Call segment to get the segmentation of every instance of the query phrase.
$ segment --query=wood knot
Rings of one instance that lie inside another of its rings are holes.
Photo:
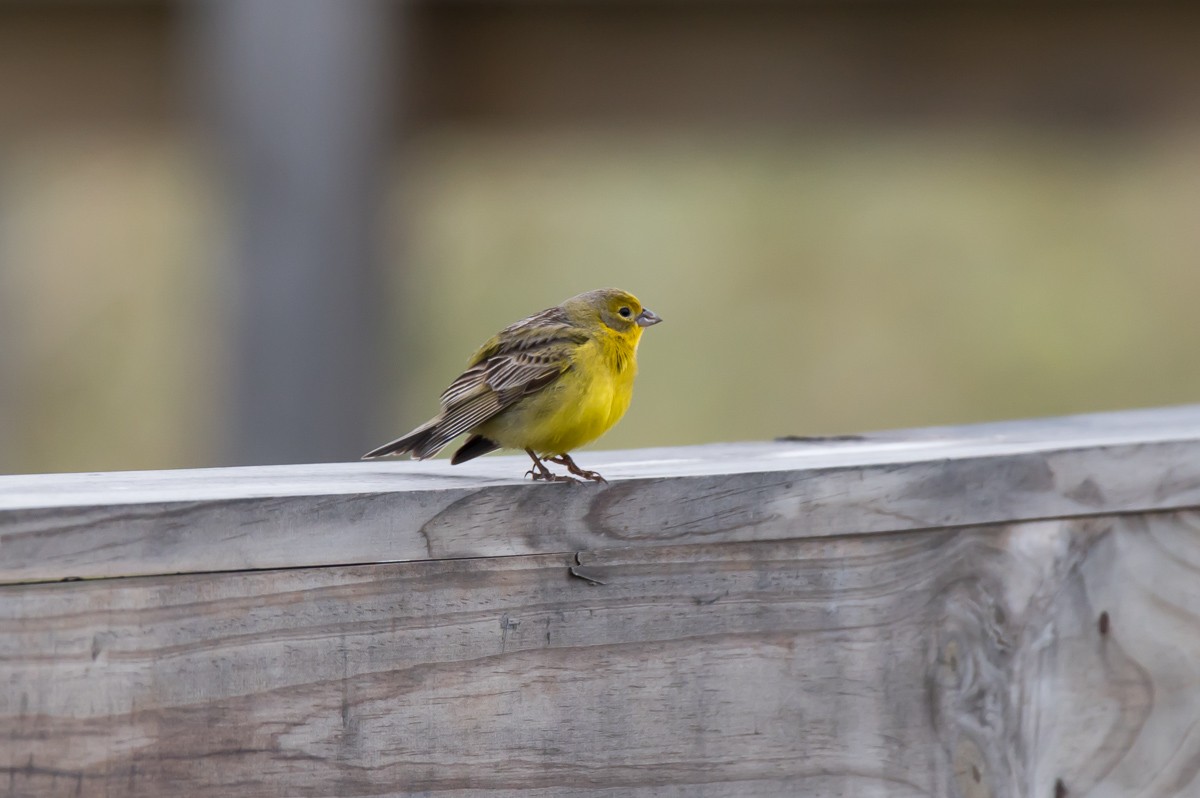
[[[958,649],[957,642],[952,640],[944,647],[943,660],[948,667],[953,672],[957,672],[958,668]]]
[[[965,798],[992,798],[990,787],[985,781],[986,765],[982,750],[972,740],[961,738],[955,748],[953,758],[953,767],[960,794]]]

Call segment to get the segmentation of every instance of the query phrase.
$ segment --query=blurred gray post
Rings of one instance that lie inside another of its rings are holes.
[[[7,473],[15,469],[17,459],[12,450],[12,443],[15,431],[16,417],[16,383],[14,378],[19,365],[19,352],[15,342],[20,338],[17,327],[13,322],[14,313],[10,306],[16,292],[9,287],[12,265],[8,256],[0,246],[0,473]],[[4,221],[4,215],[0,212],[0,222]],[[0,226],[0,236],[5,231]]]
[[[354,459],[373,443],[365,436],[377,404],[383,279],[379,253],[379,218],[390,112],[388,74],[394,7],[379,0],[215,0],[194,5],[202,30],[200,55],[218,115],[219,150],[224,157],[226,195],[232,202],[234,276],[230,294],[235,310],[232,426],[226,463],[260,464]]]

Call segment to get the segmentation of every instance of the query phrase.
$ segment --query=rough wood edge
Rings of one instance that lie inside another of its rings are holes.
[[[0,583],[567,552],[611,548],[779,540],[1009,522],[1046,518],[1179,509],[1200,506],[1200,406],[1055,419],[876,434],[852,441],[738,444],[588,455],[587,466],[609,470],[611,486],[530,484],[499,475],[516,470],[517,460],[500,457],[459,473],[444,463],[345,464],[299,467],[0,478]],[[37,503],[28,497],[58,485],[66,499]],[[101,488],[118,494],[94,503],[80,500]]]

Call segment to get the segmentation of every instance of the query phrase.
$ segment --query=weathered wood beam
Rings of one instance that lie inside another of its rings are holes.
[[[780,540],[1010,522],[1042,518],[1169,510],[1200,506],[1200,405],[1065,418],[869,434],[858,440],[769,442],[582,454],[581,461],[610,477],[610,486],[533,484],[520,478],[528,464],[522,457],[496,457],[451,468],[446,461],[357,463],[158,472],[0,477],[0,582],[30,581],[572,552],[607,548]]]
[[[442,462],[0,478],[0,637],[0,781],[10,795],[431,796],[446,798],[775,798],[1191,795],[1198,778],[1200,697],[1200,406],[982,426],[883,433],[839,441],[789,441],[594,455],[587,460],[614,479],[609,487],[521,483],[522,460],[500,457],[455,470]],[[134,578],[50,582],[72,574]]]
[[[826,539],[617,550],[584,555],[555,555],[0,586],[0,782],[12,795],[435,796],[442,798],[663,798],[1054,796],[1059,780],[1071,795],[1193,796],[1200,751],[1200,635],[1196,635],[1200,546],[1196,513],[1160,513]]]

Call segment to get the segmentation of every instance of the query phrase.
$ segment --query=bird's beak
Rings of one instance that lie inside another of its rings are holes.
[[[636,318],[636,323],[642,327],[646,327],[654,325],[662,321],[662,318],[649,309],[643,309],[641,313]]]

